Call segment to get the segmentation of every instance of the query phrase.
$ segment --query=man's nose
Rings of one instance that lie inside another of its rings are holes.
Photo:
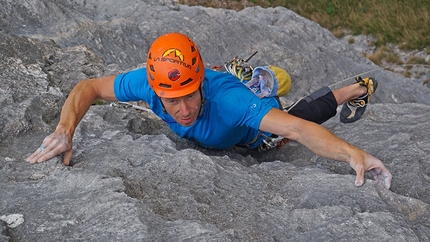
[[[192,108],[188,103],[183,100],[181,100],[179,106],[180,110],[179,108],[180,113],[182,116],[186,116],[190,115]]]

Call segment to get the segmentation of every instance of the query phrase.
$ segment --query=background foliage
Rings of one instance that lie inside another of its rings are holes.
[[[338,37],[342,37],[345,33],[373,35],[378,40],[374,43],[377,47],[392,43],[406,49],[422,49],[430,46],[430,0],[363,0],[359,1],[353,0],[235,0],[231,1],[219,0],[179,0],[180,4],[199,5],[210,7],[228,8],[238,10],[248,6],[255,6],[270,7],[283,6],[313,21],[330,30]]]

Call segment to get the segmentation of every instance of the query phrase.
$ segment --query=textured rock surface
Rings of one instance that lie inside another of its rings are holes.
[[[430,164],[430,90],[421,84],[382,70],[334,37],[326,30],[284,8],[264,9],[257,7],[236,11],[184,6],[160,1],[24,1],[0,0],[0,129],[0,218],[0,241],[113,241],[199,241],[203,240],[222,241],[429,241]],[[363,73],[379,79],[379,87],[365,116],[355,124],[340,124],[337,116],[324,125],[344,139],[380,158],[393,173],[393,183],[390,191],[380,188],[369,178],[361,189],[353,186],[354,174],[348,164],[322,159],[300,145],[293,142],[279,150],[259,154],[238,148],[226,151],[205,150],[175,136],[153,115],[133,109],[106,105],[91,107],[75,133],[72,167],[63,167],[59,157],[42,164],[31,165],[24,161],[56,126],[62,104],[73,86],[81,79],[119,73],[142,65],[149,45],[160,33],[179,30],[194,38],[208,67],[221,64],[237,55],[245,57],[258,50],[251,64],[276,64],[288,70],[293,77],[293,90],[283,99],[287,104],[324,85],[341,86],[353,81],[346,78]],[[14,227],[6,218],[23,216],[24,222]]]

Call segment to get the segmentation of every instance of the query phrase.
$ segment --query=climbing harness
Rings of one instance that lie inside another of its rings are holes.
[[[259,134],[264,138],[262,141],[259,145],[258,148],[259,151],[264,151],[269,150],[275,148],[280,148],[285,144],[290,142],[290,140],[281,136],[274,135],[270,136],[265,135],[263,134]]]

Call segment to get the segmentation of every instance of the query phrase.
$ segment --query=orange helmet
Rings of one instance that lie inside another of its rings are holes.
[[[195,44],[191,39],[184,35],[179,33],[169,33],[161,36],[156,39],[151,46],[148,52],[147,65],[147,69],[148,81],[151,87],[159,97],[168,98],[175,98],[187,95],[193,93],[199,88],[201,83],[204,78],[204,66],[199,52]]]

